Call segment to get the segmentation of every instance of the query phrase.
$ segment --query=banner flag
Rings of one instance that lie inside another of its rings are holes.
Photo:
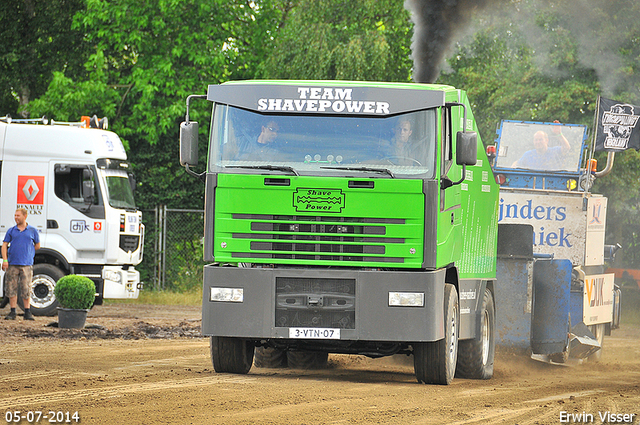
[[[636,106],[614,100],[599,97],[597,104],[596,129],[595,138],[595,151],[602,151],[615,152],[622,151],[633,148],[640,151],[640,106]]]

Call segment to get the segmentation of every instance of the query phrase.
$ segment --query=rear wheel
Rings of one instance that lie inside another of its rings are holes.
[[[254,363],[256,367],[263,368],[283,368],[287,367],[287,352],[284,350],[278,349],[271,347],[256,347],[254,357]]]
[[[238,338],[226,337],[218,337],[212,336],[210,340],[210,352],[214,370],[219,373],[228,373],[247,374],[251,368],[254,356],[254,345],[252,342]]]
[[[63,271],[53,265],[44,263],[33,265],[33,277],[31,285],[32,291],[30,309],[34,316],[53,316],[57,312],[58,302],[54,294],[54,289],[57,281],[65,275]],[[22,302],[17,303],[22,307]]]
[[[459,341],[458,358],[456,370],[456,377],[475,379],[490,379],[493,375],[495,348],[495,310],[493,296],[489,289],[485,289],[484,295],[482,303],[480,334],[474,339]]]
[[[439,341],[415,343],[413,344],[414,362],[414,369],[417,380],[426,384],[437,384],[448,385],[454,378],[457,360],[458,346],[459,318],[459,306],[457,290],[452,284],[445,284],[444,299],[444,311],[445,337]]]
[[[289,367],[295,369],[322,369],[327,367],[328,357],[328,353],[323,352],[303,351],[286,351],[287,359]]]

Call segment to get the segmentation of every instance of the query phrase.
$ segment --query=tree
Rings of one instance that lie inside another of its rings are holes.
[[[262,65],[259,75],[265,78],[290,79],[318,79],[400,81],[409,81],[411,66],[409,46],[411,26],[408,13],[402,6],[402,0],[358,0],[354,1],[336,0],[325,1],[315,0],[300,0],[296,7],[291,10],[286,21],[278,29],[272,48]]]
[[[568,42],[559,44],[553,39],[553,43],[563,47],[554,51],[551,58],[544,56],[551,63],[542,63],[536,55],[536,51],[529,43],[531,36],[525,32],[519,24],[506,16],[510,11],[506,9],[499,14],[493,11],[491,16],[483,16],[478,23],[483,29],[475,33],[469,43],[459,43],[457,53],[447,62],[450,68],[440,75],[438,82],[450,84],[467,90],[485,144],[491,144],[496,127],[502,119],[537,121],[552,121],[557,119],[562,122],[578,124],[590,124],[593,118],[598,90],[598,80],[594,71],[583,67],[580,63],[572,59],[576,53],[575,44],[571,43],[570,34],[563,34]],[[538,39],[557,37],[557,29],[548,26],[548,19],[541,15],[539,23]]]
[[[50,0],[46,1],[26,0],[15,0],[0,2],[0,38],[3,42],[3,48],[0,54],[0,115],[9,114],[17,116],[19,108],[24,106],[30,101],[37,98],[46,91],[53,71],[64,71],[75,72],[82,67],[87,46],[82,43],[82,33],[71,28],[71,24],[74,13],[84,9],[84,0]]]
[[[637,105],[640,101],[640,19],[640,4],[627,0],[589,2],[588,8],[580,7],[581,2],[558,2],[542,0],[524,0],[506,5],[499,10],[492,9],[476,17],[479,30],[467,40],[458,44],[457,52],[448,62],[450,69],[441,74],[438,82],[449,83],[468,90],[485,144],[492,143],[494,129],[502,119],[549,121],[558,119],[562,122],[592,126],[595,113],[595,102],[599,94]],[[622,265],[640,268],[640,181],[640,155],[633,150],[616,155],[615,165],[611,174],[596,181],[593,191],[608,196],[607,244],[621,243],[624,249],[616,258]],[[599,169],[604,167],[607,155],[598,153]]]
[[[175,207],[202,207],[203,186],[183,171],[178,162],[178,131],[180,121],[184,119],[186,107],[185,100],[189,94],[206,94],[207,85],[219,83],[232,77],[232,72],[248,76],[247,68],[239,65],[252,49],[263,50],[257,34],[266,32],[271,22],[277,22],[282,10],[271,6],[289,3],[269,0],[256,2],[193,0],[184,1],[158,0],[142,3],[131,0],[87,0],[86,11],[75,16],[73,27],[85,34],[83,43],[91,47],[91,54],[85,57],[84,71],[71,74],[55,73],[47,93],[29,105],[28,109],[35,114],[45,114],[66,120],[76,120],[82,115],[93,114],[109,116],[112,130],[119,134],[129,149],[129,157],[138,176],[138,202],[145,209],[160,203]],[[201,122],[201,133],[206,135],[210,113],[206,102],[195,102],[191,111],[191,119]],[[203,142],[202,163],[207,156]]]

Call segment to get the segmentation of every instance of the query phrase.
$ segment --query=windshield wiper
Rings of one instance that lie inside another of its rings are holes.
[[[258,165],[252,166],[246,165],[228,165],[224,168],[233,168],[252,169],[275,170],[280,171],[289,172],[296,176],[299,176],[299,173],[293,168],[289,166],[264,165]]]
[[[379,173],[388,174],[391,178],[395,178],[394,174],[391,170],[384,168],[357,167],[336,167],[326,166],[322,166],[319,168],[328,169],[343,170],[354,171],[375,172]]]

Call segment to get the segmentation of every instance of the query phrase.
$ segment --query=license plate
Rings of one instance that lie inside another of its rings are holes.
[[[340,329],[328,328],[289,328],[289,338],[316,339],[340,339]]]

